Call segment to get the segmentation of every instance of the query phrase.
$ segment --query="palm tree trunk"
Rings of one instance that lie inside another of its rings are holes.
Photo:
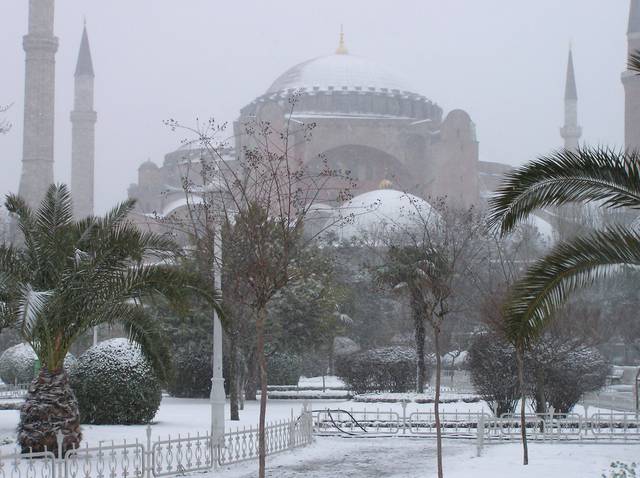
[[[265,427],[266,413],[267,391],[267,377],[266,360],[264,351],[265,341],[264,331],[267,315],[266,307],[262,306],[258,311],[256,324],[257,340],[257,345],[256,352],[260,376],[260,388],[261,392],[259,420],[259,444],[258,448],[259,462],[259,478],[265,478],[266,462],[266,442]]]
[[[436,359],[435,395],[434,400],[434,409],[437,444],[437,468],[438,478],[443,478],[442,436],[440,424],[439,405],[440,399],[441,377],[441,370],[442,366],[441,362],[440,343],[440,333],[439,329],[434,329],[434,344]]]
[[[518,346],[516,349],[516,353],[518,369],[518,375],[520,390],[520,399],[521,403],[520,410],[520,420],[521,434],[523,449],[523,465],[528,465],[528,449],[526,423],[526,394],[524,374],[524,351],[522,346]]]
[[[68,378],[63,369],[49,372],[44,366],[30,386],[25,401],[20,410],[20,422],[18,428],[18,440],[23,452],[41,452],[47,450],[57,453],[58,448],[56,434],[60,430],[63,435],[62,453],[74,447],[78,447],[82,437],[78,404],[77,400],[69,384]]]

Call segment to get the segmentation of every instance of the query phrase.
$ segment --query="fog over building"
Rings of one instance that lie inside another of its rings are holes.
[[[369,60],[349,53],[341,33],[338,47],[333,54],[309,60],[294,66],[275,79],[265,92],[242,108],[234,125],[235,147],[227,152],[230,160],[250,144],[251,139],[244,131],[246,125],[256,119],[283,126],[288,118],[298,123],[315,123],[311,141],[302,143],[296,150],[296,158],[309,168],[321,170],[326,162],[331,169],[350,171],[357,184],[354,194],[376,190],[382,181],[388,181],[396,188],[425,198],[446,197],[455,205],[467,207],[479,203],[478,175],[483,166],[478,157],[478,142],[473,121],[463,109],[456,109],[445,115],[440,107],[421,93],[400,75]],[[167,155],[161,168],[148,161],[140,166],[138,183],[129,188],[130,197],[138,199],[141,212],[168,214],[177,196],[183,195],[180,176],[185,173],[177,165],[191,155],[191,150],[183,148]],[[290,100],[295,94],[295,105],[291,107]]]
[[[500,163],[478,160],[481,138],[477,138],[475,123],[463,107],[445,113],[437,102],[399,73],[350,52],[341,34],[338,47],[333,54],[305,61],[287,70],[272,82],[262,95],[249,101],[240,111],[233,127],[235,144],[223,152],[226,160],[234,161],[249,141],[242,130],[246,122],[258,119],[280,124],[289,116],[296,121],[316,124],[312,140],[295,152],[311,168],[325,157],[331,167],[350,170],[357,181],[356,195],[376,190],[382,182],[425,199],[446,196],[453,204],[464,207],[483,203],[511,167]],[[29,31],[23,42],[26,58],[23,165],[19,191],[32,206],[38,203],[47,187],[53,180],[53,149],[55,81],[55,56],[59,41],[54,35],[54,0],[29,0]],[[93,104],[94,72],[86,26],[82,34],[75,75],[75,99],[72,114],[72,186],[76,216],[84,216],[93,212],[96,113]],[[138,199],[139,212],[164,214],[177,206],[182,195],[181,177],[184,173],[180,166],[186,157],[193,158],[200,154],[196,146],[188,145],[166,155],[161,166],[150,160],[139,166],[138,181],[129,188],[129,196]],[[567,68],[565,99],[565,122],[560,132],[566,148],[577,149],[582,132],[578,119],[578,99],[573,54],[570,50]],[[625,127],[627,148],[636,147],[640,137],[640,78],[627,71],[621,76],[625,89]],[[640,0],[631,0],[628,34],[629,52],[640,47]],[[290,113],[288,100],[294,94],[298,96],[294,110]]]

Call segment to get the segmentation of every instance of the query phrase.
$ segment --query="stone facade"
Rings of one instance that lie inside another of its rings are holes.
[[[29,30],[22,43],[26,54],[23,153],[22,169],[19,188],[19,193],[32,207],[39,204],[49,186],[53,183],[54,141],[55,72],[55,57],[58,47],[58,40],[54,35],[54,0],[29,0]]]
[[[640,75],[627,69],[622,75],[622,82],[624,86],[625,94],[625,147],[630,150],[640,149]],[[640,0],[631,0],[629,20],[627,36],[628,40],[628,55],[640,50]]]

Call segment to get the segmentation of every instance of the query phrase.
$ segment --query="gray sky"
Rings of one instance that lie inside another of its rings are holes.
[[[481,159],[518,164],[561,145],[558,128],[562,123],[564,81],[568,44],[573,41],[578,86],[580,119],[587,143],[620,146],[623,140],[623,90],[619,79],[625,63],[628,0],[325,0],[319,1],[265,0],[57,0],[56,29],[61,44],[57,56],[56,137],[56,181],[70,181],[70,110],[72,105],[73,75],[84,15],[87,19],[96,76],[97,141],[96,146],[96,206],[99,213],[126,197],[126,187],[136,180],[139,163],[149,158],[161,165],[164,154],[178,147],[181,137],[162,125],[163,119],[173,118],[192,123],[196,117],[233,121],[240,108],[265,91],[277,76],[296,63],[335,51],[341,22],[344,26],[349,53],[372,59],[408,79],[415,89],[446,109],[461,108],[469,112],[477,127]],[[0,5],[0,104],[14,102],[7,118],[15,125],[9,136],[0,137],[0,194],[17,190],[21,160],[24,63],[21,41],[27,27],[28,0],[1,0]]]

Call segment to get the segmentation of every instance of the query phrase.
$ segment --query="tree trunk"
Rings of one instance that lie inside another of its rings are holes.
[[[528,449],[526,425],[526,388],[524,376],[524,349],[519,345],[516,349],[517,362],[518,368],[518,375],[520,390],[520,398],[521,402],[520,411],[520,420],[521,434],[523,449],[523,465],[528,465]]]
[[[239,372],[237,346],[237,336],[234,334],[230,334],[229,337],[229,389],[230,411],[230,419],[234,421],[239,421],[239,409],[238,398],[239,392],[238,385],[239,381],[238,378]]]
[[[247,366],[247,370],[245,386],[245,399],[248,400],[255,401],[257,396],[258,377],[257,372],[257,364],[255,358],[255,352],[248,357]]]
[[[425,346],[426,333],[424,320],[420,317],[415,319],[415,332],[416,348],[417,362],[416,393],[423,393],[424,391],[426,379]]]
[[[547,413],[544,373],[541,369],[542,367],[538,366],[536,372],[536,385],[535,389],[536,399],[536,413],[545,414]]]
[[[441,368],[442,370],[440,347],[440,331],[436,328],[434,331],[434,344],[436,360],[435,394],[434,405],[434,409],[437,444],[437,468],[438,478],[443,478],[442,447],[442,437],[440,425],[439,404],[440,398],[441,376]]]
[[[258,311],[256,324],[257,342],[256,353],[260,376],[260,387],[261,391],[259,421],[259,444],[258,448],[259,454],[259,478],[265,478],[266,460],[266,447],[265,424],[266,414],[267,392],[267,379],[266,360],[264,350],[265,342],[264,331],[267,314],[266,307],[262,306]]]
[[[18,426],[18,440],[23,452],[42,452],[46,449],[55,453],[58,449],[56,435],[59,430],[63,433],[63,453],[72,448],[79,446],[82,436],[80,428],[80,418],[77,400],[69,384],[68,378],[63,369],[50,372],[43,367],[30,386],[25,401],[20,410],[20,422]]]

